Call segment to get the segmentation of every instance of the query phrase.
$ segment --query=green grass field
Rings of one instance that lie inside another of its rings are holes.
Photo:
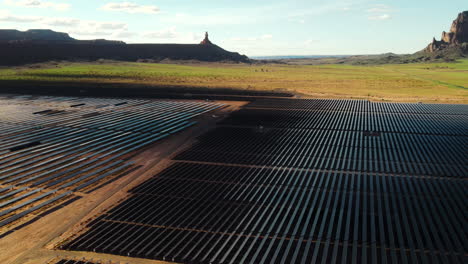
[[[0,69],[0,81],[33,81],[62,82],[99,83],[139,84],[157,86],[167,86],[221,88],[230,88],[254,90],[265,90],[288,91],[296,92],[308,97],[369,99],[375,101],[415,102],[440,103],[468,103],[468,60],[463,60],[456,63],[383,65],[370,66],[332,65],[304,66],[300,65],[249,65],[211,64],[189,65],[135,63],[116,62],[103,64],[95,63],[61,63],[57,65],[45,64],[40,68],[21,67]]]

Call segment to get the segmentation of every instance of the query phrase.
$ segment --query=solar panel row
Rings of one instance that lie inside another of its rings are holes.
[[[463,263],[468,251],[468,233],[465,227],[468,192],[467,107],[455,106],[399,104],[380,104],[348,100],[260,100],[223,121],[221,126],[201,137],[199,143],[177,156],[173,165],[132,190],[129,198],[91,222],[86,231],[63,245],[65,249],[99,252],[186,263]]]
[[[116,263],[111,261],[95,260],[97,261],[91,260],[87,260],[83,258],[81,259],[56,259],[48,262],[47,264],[105,264],[124,264],[122,263]],[[128,264],[130,263],[125,263]]]
[[[223,239],[204,251],[215,262],[221,262],[223,256],[214,257],[215,252],[226,250],[224,240],[230,238],[229,248],[236,248],[245,254],[249,248],[251,239],[266,240],[263,250],[270,248],[273,252],[263,252],[260,256],[278,251],[278,240],[294,249],[309,241],[338,244],[347,241],[353,246],[360,248],[374,245],[381,258],[376,263],[390,257],[387,248],[400,248],[412,256],[408,260],[417,261],[416,252],[423,250],[430,255],[448,255],[455,258],[461,257],[466,249],[466,233],[456,232],[468,208],[464,201],[467,197],[466,190],[468,186],[464,180],[439,179],[355,173],[338,173],[291,169],[253,168],[184,163],[177,163],[158,176],[132,190],[133,196],[106,214],[92,230],[70,244],[67,248],[161,259],[170,252],[176,257],[195,250],[210,240]],[[211,259],[193,258],[180,259],[169,255],[169,259],[186,262],[202,262]],[[196,232],[190,243],[180,233],[183,229]],[[428,234],[425,230],[438,229],[437,233]],[[224,257],[228,259],[232,251],[228,251]],[[159,232],[153,228],[166,228]],[[286,263],[294,263],[286,257]],[[233,263],[242,263],[240,258]]]
[[[323,99],[298,99],[294,100],[284,99],[259,99],[246,106],[249,108],[282,109],[290,110],[295,109],[310,110],[314,111],[318,110],[329,111],[341,111],[383,113],[396,113],[419,114],[468,115],[468,110],[465,105],[458,105],[454,104],[450,105],[442,104],[417,104],[411,103],[407,104],[399,103],[374,102],[365,100],[345,100]]]
[[[435,115],[419,114],[397,113],[354,112],[350,111],[318,111],[255,109],[244,109],[235,113],[223,123],[227,125],[246,126],[258,126],[284,128],[323,129],[331,130],[331,129],[347,131],[375,131],[387,133],[405,133],[418,134],[441,135],[464,135],[468,134],[468,122],[465,115]]]
[[[353,171],[436,176],[451,177],[464,177],[468,168],[466,160],[468,153],[466,146],[466,138],[462,136],[442,136],[394,133],[382,134],[378,137],[367,137],[360,131],[296,129],[271,129],[224,127],[220,127],[202,137],[200,142],[188,151],[177,156],[176,160],[190,160],[208,162],[288,167],[345,171]]]
[[[0,98],[0,109],[5,115],[0,115],[0,132],[9,134],[0,134],[0,184],[12,186],[2,191],[0,202],[0,218],[1,226],[9,225],[29,213],[42,210],[72,197],[73,192],[85,192],[94,186],[125,174],[136,166],[127,160],[147,146],[194,124],[190,119],[223,106],[222,104],[202,102],[180,102],[145,100],[129,100],[98,98],[38,97],[26,96],[5,96]]]

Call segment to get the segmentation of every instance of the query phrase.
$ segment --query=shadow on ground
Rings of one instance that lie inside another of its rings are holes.
[[[107,82],[103,83],[84,82],[80,81],[72,82],[25,81],[21,80],[5,80],[0,82],[0,93],[9,93],[35,95],[81,96],[112,97],[127,97],[150,98],[190,99],[234,100],[251,100],[257,97],[292,97],[293,95],[289,93],[269,91],[261,91],[245,90],[225,88],[206,88],[183,86],[167,86],[132,84]]]

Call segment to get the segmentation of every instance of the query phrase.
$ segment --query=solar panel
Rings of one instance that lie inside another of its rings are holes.
[[[17,213],[6,219],[1,221],[0,223],[0,227],[2,227],[12,223],[17,220],[29,214],[52,204],[72,194],[72,192],[67,192],[62,194],[61,194],[52,198],[52,199],[46,201],[38,205],[32,207],[26,210],[19,213]],[[51,194],[45,195],[41,198],[43,198],[49,195]]]
[[[0,109],[8,114],[13,108],[2,104],[16,105],[14,114],[0,115],[0,184],[10,183],[17,185],[0,189],[4,201],[0,204],[4,210],[1,215],[9,217],[7,222],[11,223],[28,214],[28,207],[46,200],[54,192],[36,195],[42,185],[48,188],[60,188],[69,187],[77,191],[102,181],[106,184],[106,178],[113,179],[122,175],[135,165],[130,162],[118,161],[123,158],[127,160],[147,146],[191,125],[187,120],[196,115],[210,111],[220,106],[213,103],[161,101],[149,100],[125,100],[110,98],[89,98],[42,96],[35,97],[27,96],[13,96],[0,99]],[[157,128],[166,133],[156,133]],[[11,217],[12,212],[16,217]]]
[[[8,200],[2,203],[0,203],[0,208],[2,208],[14,203],[32,195],[38,192],[42,191],[42,189],[36,189],[22,195]],[[15,194],[21,192],[17,190],[18,191],[12,192]],[[23,191],[25,189],[24,187]]]
[[[379,104],[350,100],[259,100],[226,119],[214,130],[200,137],[197,144],[177,156],[173,165],[131,190],[128,198],[88,225],[84,233],[68,241],[62,248],[73,250],[91,251],[183,263],[449,263],[463,263],[468,235],[462,228],[466,210],[468,165],[466,161],[466,107],[416,106],[409,104]],[[189,123],[171,124],[171,133]]]
[[[26,201],[2,211],[0,211],[0,217],[3,216],[7,215],[19,209],[29,205],[42,199],[51,195],[55,193],[57,191],[53,190],[55,191],[50,191],[42,194],[38,196]],[[35,190],[36,192],[41,190]]]

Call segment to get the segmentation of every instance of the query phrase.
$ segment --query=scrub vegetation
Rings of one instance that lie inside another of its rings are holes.
[[[235,88],[233,89],[288,91],[299,94],[303,97],[368,99],[374,101],[411,102],[440,103],[468,103],[468,60],[461,60],[457,62],[443,63],[397,64],[375,65],[296,65],[274,64],[242,64],[202,63],[168,64],[114,62],[94,63],[79,63],[63,62],[24,66],[15,68],[0,69],[0,81],[11,83],[24,81],[62,83],[78,82],[84,86],[91,84],[126,84],[162,87]]]

